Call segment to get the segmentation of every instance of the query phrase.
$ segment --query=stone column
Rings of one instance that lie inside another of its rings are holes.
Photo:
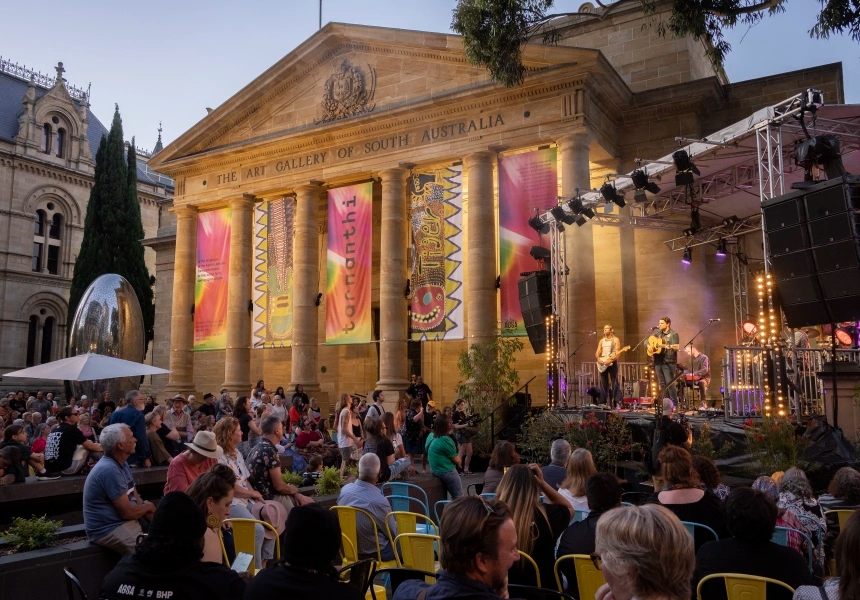
[[[408,201],[406,181],[410,171],[406,168],[399,167],[385,170],[380,173],[382,186],[380,271],[380,349],[380,378],[376,387],[381,390],[399,393],[408,386],[407,371],[408,303],[404,296],[407,278],[408,221],[407,217]]]
[[[570,269],[570,274],[567,279],[567,327],[569,347],[576,348],[591,331],[597,331],[595,275],[593,225],[587,224],[581,227],[567,226],[565,232],[565,245],[567,265]],[[557,141],[562,183],[562,195],[567,198],[573,197],[577,188],[582,194],[590,190],[589,149],[590,137],[585,128],[581,127]]]
[[[293,268],[293,331],[291,373],[291,380],[287,387],[292,390],[296,384],[302,384],[306,393],[320,391],[317,375],[318,316],[321,308],[315,304],[320,286],[318,204],[322,188],[317,181],[296,188],[297,198],[296,211]]]
[[[34,347],[34,365],[41,365],[42,363],[41,356],[42,358],[42,349],[44,330],[45,324],[40,318],[37,323],[37,329]]]
[[[467,339],[469,345],[488,342],[493,336],[498,327],[496,279],[497,275],[496,256],[496,228],[494,206],[493,168],[495,161],[495,153],[488,151],[479,151],[464,157],[464,167],[467,179],[468,222],[467,226],[468,238],[466,303],[468,328]]]
[[[194,329],[192,317],[192,310],[195,300],[196,268],[197,207],[183,206],[175,209],[177,220],[176,246],[174,264],[173,295],[170,323],[169,381],[164,391],[169,395],[177,393],[187,394],[193,390],[193,358]]]
[[[241,395],[251,388],[250,359],[251,331],[251,315],[248,310],[251,297],[253,270],[252,258],[253,246],[253,218],[255,197],[249,193],[230,201],[231,215],[231,229],[226,332],[225,379],[223,386],[235,395]]]

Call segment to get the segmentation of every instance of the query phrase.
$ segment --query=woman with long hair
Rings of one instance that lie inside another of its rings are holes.
[[[699,479],[704,487],[712,492],[721,500],[725,500],[731,491],[731,488],[722,483],[721,477],[718,469],[715,463],[710,459],[701,455],[693,455],[692,460],[693,466],[699,477]]]
[[[349,394],[342,393],[336,406],[337,420],[336,426],[337,442],[341,455],[341,463],[340,476],[344,476],[346,467],[351,463],[355,463],[354,454],[354,449],[360,447],[361,441],[360,436],[355,436],[351,425],[354,400]]]
[[[98,443],[98,438],[99,432],[92,426],[90,414],[82,412],[79,419],[78,428],[88,440],[94,443]]]
[[[231,469],[225,465],[215,464],[210,471],[202,474],[190,485],[186,492],[191,499],[200,507],[206,520],[207,529],[204,535],[204,554],[202,560],[206,562],[223,563],[223,554],[219,532],[224,525],[224,521],[229,518],[230,507],[234,496],[234,488],[236,480]]]
[[[427,465],[427,460],[424,455],[425,449],[423,430],[424,411],[420,400],[412,398],[407,411],[403,429],[405,433],[405,450],[413,466],[416,464],[416,456],[421,457],[422,467],[422,473],[426,473]],[[407,400],[411,397],[407,391]]]
[[[468,407],[464,399],[457,399],[455,403],[455,410],[452,414],[452,418],[459,448],[458,453],[463,465],[462,474],[467,475],[473,474],[469,468],[473,452],[472,442],[473,432],[476,434],[478,430],[474,426],[474,416],[466,413]]]
[[[553,568],[555,559],[554,553],[557,540],[565,530],[572,519],[573,511],[565,498],[555,489],[544,480],[539,466],[535,464],[527,465],[512,465],[508,467],[496,492],[496,499],[510,507],[517,532],[517,548],[534,559],[540,571],[541,584],[545,587],[555,589]],[[518,561],[509,572],[509,583],[535,585],[536,581],[533,576],[533,569],[524,561]],[[549,504],[544,504],[539,496],[542,492]]]
[[[380,470],[377,482],[382,483],[395,478],[410,466],[409,459],[404,457],[395,460],[395,451],[394,446],[387,434],[385,420],[372,417],[367,417],[364,423],[367,435],[363,447],[363,453],[375,453],[380,461]]]
[[[249,400],[247,396],[241,396],[236,399],[233,416],[238,420],[242,433],[242,442],[248,441],[250,432],[252,432],[258,437],[262,435],[260,428],[254,421]]]
[[[591,451],[579,447],[570,455],[567,465],[566,476],[559,488],[559,492],[567,501],[573,510],[589,510],[588,502],[586,496],[586,484],[588,479],[597,473]]]
[[[443,412],[435,418],[432,432],[428,436],[425,443],[426,453],[432,474],[442,482],[447,492],[443,498],[447,498],[447,493],[451,494],[451,499],[455,500],[463,495],[462,490],[462,483],[456,469],[461,465],[454,440],[449,436],[451,429],[450,420]]]
[[[238,446],[241,442],[242,434],[238,420],[229,416],[221,419],[216,425],[214,431],[217,443],[223,449],[224,455],[218,462],[230,468],[235,479],[233,499],[229,511],[229,518],[241,518],[254,519],[250,509],[255,501],[263,501],[260,493],[254,489],[249,481],[250,473],[247,467],[242,454],[238,451]],[[264,540],[264,527],[258,523],[255,527],[255,565],[258,570],[265,565],[265,561],[273,557],[274,540]]]
[[[383,416],[383,422],[385,426],[385,431],[386,435],[393,445],[395,453],[394,457],[397,459],[404,458],[406,455],[400,430],[395,427],[395,415],[390,412],[386,412]],[[409,469],[414,470],[410,465]]]
[[[402,433],[405,426],[406,416],[412,398],[407,395],[406,397],[398,398],[395,405],[394,418],[394,427],[398,433]]]
[[[822,588],[827,600],[852,600],[860,598],[860,562],[858,558],[860,554],[860,511],[854,511],[847,521],[845,527],[840,533],[836,541],[834,549],[834,558],[836,562],[836,576],[825,580],[824,585],[820,588],[812,586],[799,586],[796,591],[793,600],[822,600]]]
[[[483,482],[483,493],[495,493],[503,477],[505,470],[513,465],[519,464],[520,460],[514,444],[507,441],[499,441],[494,448],[490,458],[488,468],[484,475]]]

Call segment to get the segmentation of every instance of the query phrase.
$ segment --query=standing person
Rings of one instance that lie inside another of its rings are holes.
[[[456,469],[461,465],[456,446],[453,439],[449,438],[450,428],[450,422],[446,415],[440,413],[435,420],[433,430],[428,436],[425,443],[426,453],[432,474],[442,482],[447,492],[454,501],[463,495],[462,484]]]
[[[618,373],[619,369],[617,360],[622,348],[621,340],[614,334],[614,328],[608,324],[603,327],[603,337],[598,341],[595,353],[600,374],[602,400],[607,404],[618,404],[621,400],[621,391]]]
[[[677,401],[677,392],[674,384],[667,389],[668,384],[676,378],[677,351],[679,347],[679,334],[670,328],[671,320],[667,315],[659,319],[659,331],[654,335],[662,340],[663,345],[660,350],[652,354],[654,362],[654,368],[661,391],[675,402]]]
[[[30,397],[26,406],[27,410],[41,413],[43,421],[47,419],[48,414],[51,410],[51,403],[46,400],[42,391],[41,390],[37,392],[37,397]]]
[[[407,390],[412,397],[421,401],[422,407],[426,409],[428,402],[432,400],[432,392],[428,385],[424,381],[422,375],[416,375],[415,382],[411,384]]]
[[[126,424],[115,424],[104,427],[99,440],[106,456],[97,462],[85,480],[83,494],[83,517],[86,533],[89,541],[125,555],[130,554],[134,551],[137,539],[143,533],[138,519],[152,515],[156,509],[152,503],[142,500],[136,489],[134,480],[126,460],[135,453],[136,438]]]
[[[384,392],[381,390],[375,390],[372,394],[372,396],[374,403],[368,407],[365,419],[369,417],[379,419],[385,414],[384,404],[385,396]]]
[[[464,399],[457,399],[453,416],[453,425],[456,435],[456,439],[459,448],[458,455],[463,466],[463,475],[468,475],[472,474],[469,468],[473,452],[472,443],[472,438],[479,432],[475,426],[475,416],[466,414],[467,405]]]
[[[117,410],[116,404],[111,398],[111,391],[104,391],[102,394],[101,400],[102,401],[98,402],[97,409],[101,412],[104,417],[106,408],[110,408],[112,413]]]
[[[397,431],[404,435],[406,415],[411,404],[412,398],[407,391],[404,398],[398,398],[394,413],[394,425]]]
[[[337,420],[336,427],[337,443],[341,456],[341,464],[340,475],[344,478],[345,470],[350,462],[354,462],[353,456],[354,450],[361,442],[360,438],[356,438],[353,433],[350,424],[354,399],[348,394],[342,393],[336,406]]]
[[[82,469],[89,458],[97,459],[102,451],[102,447],[86,439],[84,435],[77,427],[79,416],[78,409],[72,409],[65,407],[58,412],[58,417],[60,424],[56,430],[50,433],[46,441],[45,456],[45,468],[49,473],[67,475],[73,475]],[[81,451],[77,452],[79,446],[83,447]]]
[[[710,373],[710,365],[709,358],[698,350],[693,344],[688,347],[691,355],[690,374],[699,378],[694,384],[698,393],[701,406],[706,406],[707,396],[707,390],[711,380]]]
[[[404,429],[405,433],[405,449],[413,466],[415,465],[416,456],[421,457],[422,467],[422,473],[426,473],[427,469],[427,461],[424,455],[425,448],[423,430],[423,424],[424,412],[420,401],[416,397],[412,401],[406,416]]]
[[[167,480],[164,487],[164,494],[174,491],[185,492],[198,476],[206,472],[223,456],[223,450],[218,446],[213,432],[201,431],[195,436],[194,441],[186,444],[186,451],[180,454],[173,459],[168,467]]]
[[[147,437],[145,418],[143,414],[145,399],[141,392],[137,390],[132,390],[126,394],[124,407],[111,414],[110,424],[122,423],[127,425],[132,431],[136,440],[136,452],[129,460],[129,467],[151,467],[151,454]]]

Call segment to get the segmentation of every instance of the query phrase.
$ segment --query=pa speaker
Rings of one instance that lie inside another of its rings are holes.
[[[524,323],[532,348],[537,355],[546,352],[547,335],[545,317],[552,315],[552,297],[551,276],[549,271],[538,271],[527,274],[518,281],[519,300]]]

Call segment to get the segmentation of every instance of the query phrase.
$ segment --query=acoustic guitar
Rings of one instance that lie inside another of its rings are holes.
[[[610,355],[605,364],[597,363],[598,372],[602,373],[617,360],[618,356],[622,353],[632,348],[628,345],[613,354]]]
[[[648,343],[646,352],[649,357],[662,353],[666,349],[679,350],[680,344],[665,344],[663,338],[651,335],[648,339]]]

